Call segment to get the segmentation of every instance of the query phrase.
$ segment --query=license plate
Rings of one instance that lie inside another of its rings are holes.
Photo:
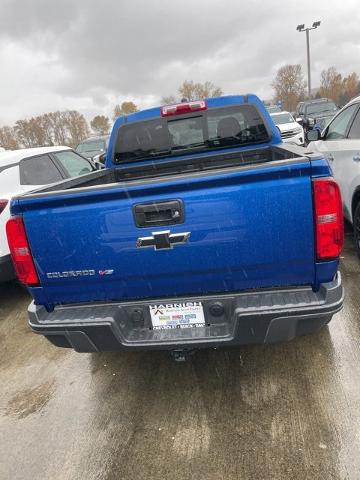
[[[161,304],[149,306],[152,324],[154,330],[188,328],[205,327],[205,321],[203,309],[201,302],[185,302],[183,303]]]

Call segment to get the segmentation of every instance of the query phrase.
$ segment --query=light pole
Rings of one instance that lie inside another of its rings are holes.
[[[317,21],[313,23],[312,27],[309,27],[305,28],[305,24],[301,24],[296,27],[297,32],[306,32],[307,55],[307,61],[308,81],[308,93],[309,99],[311,96],[311,81],[310,60],[310,52],[309,35],[309,31],[315,29],[319,27],[321,23],[320,21]]]

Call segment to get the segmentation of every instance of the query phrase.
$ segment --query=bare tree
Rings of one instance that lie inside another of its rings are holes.
[[[360,93],[360,89],[359,78],[356,72],[353,72],[343,79],[342,84],[342,93],[339,99],[339,103],[342,105],[346,104],[349,101]]]
[[[320,93],[321,97],[329,98],[335,101],[335,102],[339,102],[343,89],[343,83],[341,74],[337,72],[336,68],[332,66],[327,69],[321,72],[320,87]]]
[[[28,148],[48,145],[52,145],[52,141],[51,139],[50,132],[44,125],[44,115],[40,115],[42,116],[33,117],[29,119],[19,120],[16,122],[15,127],[16,136],[19,144],[23,146]]]
[[[65,123],[68,133],[68,137],[67,144],[72,147],[75,147],[90,134],[88,125],[84,116],[75,110],[73,110],[64,112],[64,119]]]
[[[275,100],[283,102],[284,109],[291,111],[294,110],[299,100],[304,97],[304,95],[306,84],[303,77],[301,65],[297,64],[293,65],[288,64],[280,68],[279,69],[273,82],[272,81],[272,86],[275,92]]]
[[[223,92],[221,88],[216,86],[210,81],[206,81],[203,83],[196,83],[191,80],[185,80],[182,85],[179,86],[178,92],[181,98],[185,98],[189,101],[198,100],[211,97],[221,96]]]
[[[16,121],[15,126],[15,130],[18,141],[20,145],[26,148],[36,147],[38,145],[37,144],[32,131],[31,124],[30,120],[20,120]]]
[[[43,131],[44,143],[44,145],[50,146],[54,145],[54,134],[52,126],[51,117],[51,113],[45,113],[47,114],[40,115],[38,118],[38,122],[41,127]]]
[[[51,112],[46,114],[48,123],[50,127],[49,127],[52,132],[52,143],[55,145],[67,145],[69,141],[68,136],[68,132],[66,124],[66,112],[57,111],[55,112]]]
[[[123,101],[121,105],[115,105],[113,112],[113,117],[114,119],[120,116],[129,114],[138,111],[137,107],[133,102],[129,101],[130,102],[124,102]]]
[[[178,91],[180,98],[183,98],[189,101],[195,100],[199,99],[196,96],[196,84],[191,80],[189,81],[185,80],[182,85],[178,88]]]
[[[83,115],[76,111],[57,111],[44,114],[28,119],[22,119],[17,121],[14,127],[4,127],[0,129],[0,145],[2,142],[7,149],[22,147],[28,148],[41,146],[60,145],[64,145],[75,146],[90,134],[88,125]]]
[[[206,81],[203,83],[196,83],[192,80],[186,80],[178,87],[178,96],[172,95],[164,96],[161,100],[162,104],[173,104],[179,102],[183,99],[186,99],[187,101],[191,101],[214,97],[221,96],[223,93],[221,88],[216,86],[210,81]]]
[[[211,82],[206,80],[203,84],[199,83],[195,83],[195,95],[197,99],[201,99],[221,96],[223,93],[221,88],[216,86]]]
[[[46,130],[44,129],[42,116],[36,116],[38,117],[33,117],[29,120],[28,121],[29,132],[31,140],[33,146],[43,146],[48,145],[47,140]]]
[[[104,135],[108,134],[110,127],[110,121],[108,117],[101,115],[97,115],[91,120],[90,124],[91,128],[96,134],[100,135]]]
[[[168,105],[175,104],[177,101],[176,97],[173,95],[168,95],[170,96],[165,96],[161,98],[161,103],[164,105]]]
[[[5,126],[0,128],[0,146],[6,149],[7,150],[13,150],[19,148],[19,144],[17,138],[16,133],[14,128],[9,126]]]

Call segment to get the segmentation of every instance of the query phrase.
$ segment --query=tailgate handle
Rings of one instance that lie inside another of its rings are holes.
[[[147,227],[169,225],[184,223],[184,211],[183,202],[180,200],[170,200],[172,201],[158,202],[154,202],[143,204],[138,204],[133,207],[133,212],[136,226],[141,227]]]

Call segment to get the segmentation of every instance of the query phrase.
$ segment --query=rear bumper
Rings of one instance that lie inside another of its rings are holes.
[[[16,278],[16,275],[13,266],[12,260],[10,255],[6,255],[2,257],[0,257],[0,283],[12,280]]]
[[[56,346],[71,347],[80,352],[159,349],[190,349],[260,343],[273,343],[287,340],[317,330],[330,321],[332,316],[342,308],[343,292],[339,271],[334,280],[328,283],[322,284],[318,292],[313,292],[310,287],[254,291],[234,294],[193,297],[149,301],[99,304],[86,304],[56,307],[54,311],[48,313],[45,308],[31,303],[29,307],[29,324],[34,332],[45,335]],[[198,328],[166,330],[152,330],[149,309],[149,304],[178,303],[183,301],[201,301],[204,308],[206,326]],[[223,312],[220,316],[218,308],[215,316],[211,313],[214,302],[223,306]]]

